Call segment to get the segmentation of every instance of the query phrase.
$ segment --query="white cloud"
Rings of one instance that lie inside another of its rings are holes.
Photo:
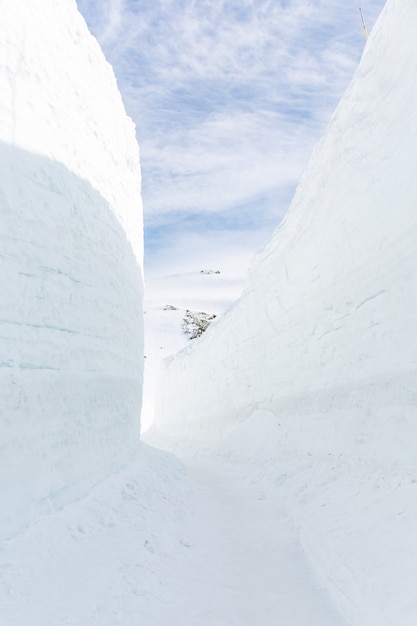
[[[256,203],[260,197],[270,196],[271,212],[276,211],[273,198],[283,198],[282,190],[295,186],[311,152],[356,66],[365,43],[357,3],[350,0],[244,0],[79,0],[78,4],[114,67],[128,111],[136,123],[140,142],[144,184],[144,199],[147,223],[163,223],[172,212],[223,212],[242,204]],[[369,30],[385,0],[368,0],[363,9]]]
[[[179,133],[166,145],[164,138],[143,143],[143,149],[147,154],[149,171],[155,171],[155,177],[162,168],[166,170],[170,185],[155,185],[147,189],[146,195],[150,204],[149,211],[152,215],[164,212],[164,207],[170,210],[190,209],[194,211],[223,211],[233,206],[247,202],[290,183],[294,185],[300,174],[300,162],[307,160],[308,154],[305,146],[312,144],[312,137],[306,134],[306,129],[294,123],[281,123],[283,116],[273,115],[268,112],[245,113],[237,111],[230,115],[218,114],[210,117],[184,135]],[[296,134],[298,141],[294,142]]]

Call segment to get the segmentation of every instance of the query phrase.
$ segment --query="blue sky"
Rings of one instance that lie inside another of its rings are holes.
[[[244,271],[255,251],[267,242],[286,210],[313,148],[325,128],[359,61],[365,42],[357,2],[348,0],[227,0],[77,0],[78,7],[114,68],[127,111],[136,124],[141,156],[145,228],[145,270],[149,276],[211,268],[226,271]],[[370,31],[386,0],[362,0],[362,11]]]

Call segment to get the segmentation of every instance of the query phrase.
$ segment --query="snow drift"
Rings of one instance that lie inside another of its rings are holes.
[[[82,495],[92,485],[127,462],[138,438],[143,366],[142,283],[142,236],[139,159],[133,124],[126,115],[112,71],[72,0],[34,2],[3,2],[0,29],[0,158],[2,173],[0,185],[0,221],[2,296],[0,306],[0,483],[0,536],[10,536],[36,517]]]
[[[414,625],[417,608],[412,589],[416,585],[417,559],[410,547],[415,541],[415,508],[417,412],[417,212],[417,179],[414,171],[417,160],[417,59],[414,53],[417,10],[415,3],[389,0],[369,39],[359,67],[301,181],[287,215],[267,246],[254,258],[241,300],[192,345],[164,362],[158,390],[155,431],[179,439],[218,440],[241,425],[241,435],[231,435],[236,455],[244,456],[243,438],[249,445],[260,428],[264,442],[252,456],[259,481],[269,475],[272,494],[284,500],[299,529],[303,545],[323,583],[331,589],[349,622],[356,625]]]

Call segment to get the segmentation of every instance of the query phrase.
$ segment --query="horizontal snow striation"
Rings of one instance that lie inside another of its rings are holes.
[[[3,296],[0,303],[0,382],[1,386],[0,431],[0,487],[2,495],[0,530],[11,535],[23,522],[77,497],[93,484],[123,465],[132,452],[138,438],[143,362],[141,275],[125,233],[104,200],[88,183],[77,178],[63,166],[38,155],[31,155],[13,147],[1,145],[0,158],[5,165],[7,185],[3,185],[0,194],[1,209],[0,254]]]
[[[18,3],[7,2],[2,9],[0,45],[0,83],[3,96],[0,108],[0,264],[2,297],[0,301],[0,491],[3,499],[0,509],[0,537],[11,537],[36,518],[84,495],[92,485],[123,466],[133,452],[139,436],[143,370],[142,251],[142,224],[138,151],[132,123],[127,119],[111,70],[71,0],[47,1],[38,5],[25,0]]]
[[[288,497],[306,549],[324,582],[331,588],[351,623],[360,626],[415,623],[412,606],[404,604],[403,589],[407,589],[410,572],[416,571],[416,557],[407,555],[407,567],[382,557],[386,544],[394,554],[400,522],[409,546],[414,542],[411,520],[395,488],[385,492],[384,479],[391,475],[416,476],[417,355],[417,179],[414,172],[417,159],[417,58],[414,54],[417,8],[412,2],[389,0],[371,35],[360,65],[302,179],[285,220],[253,262],[240,303],[210,327],[198,341],[164,363],[158,386],[156,428],[163,434],[185,439],[216,440],[259,410],[273,413],[280,431],[277,460],[287,452],[310,460],[315,472],[304,472],[303,489],[288,485]],[[320,463],[325,459],[346,459],[346,467],[369,466],[368,478],[351,473],[326,486],[318,480]],[[365,518],[374,505],[378,512],[383,502],[393,509],[369,523]],[[360,545],[348,527],[353,518],[361,529]],[[311,525],[303,501],[311,501],[315,519]],[[326,489],[326,504],[318,510],[315,505]],[[350,476],[352,483],[341,498],[336,486],[348,485]],[[400,602],[402,619],[395,620]]]

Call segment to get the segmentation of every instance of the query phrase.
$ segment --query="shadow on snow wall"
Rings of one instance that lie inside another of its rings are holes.
[[[11,536],[37,517],[80,497],[94,484],[121,467],[132,452],[139,435],[143,364],[142,285],[141,273],[125,234],[107,202],[89,183],[77,177],[61,164],[1,143],[2,181],[0,187],[0,250],[2,289],[0,308],[0,491],[2,495],[0,518],[0,537]]]

